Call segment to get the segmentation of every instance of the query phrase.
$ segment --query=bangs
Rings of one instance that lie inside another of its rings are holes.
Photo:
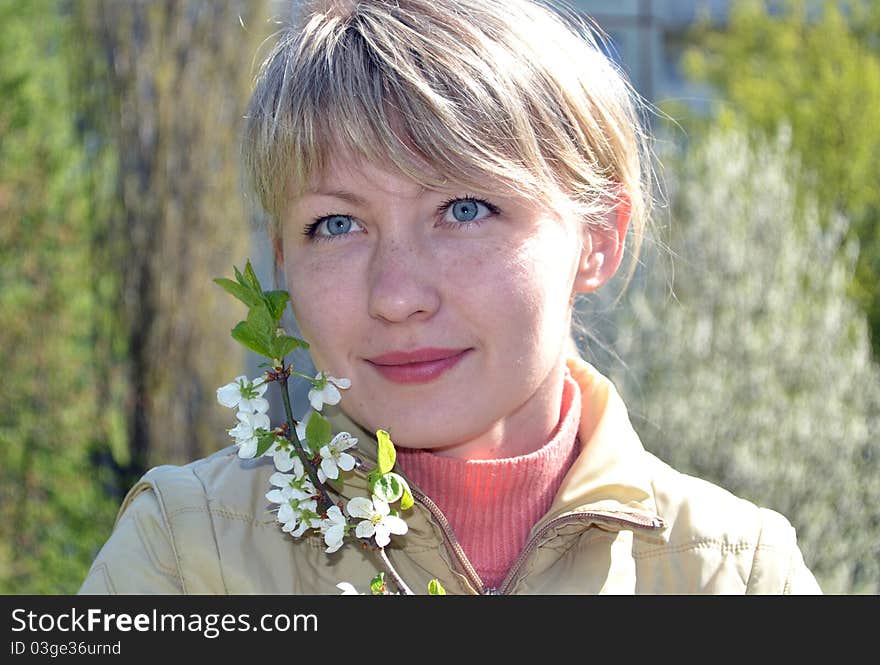
[[[514,67],[492,70],[474,52],[459,48],[454,50],[437,38],[437,30],[413,29],[401,12],[392,23],[384,12],[377,15],[374,5],[363,3],[349,17],[314,15],[298,34],[290,34],[273,49],[261,74],[263,95],[253,97],[247,119],[244,160],[257,194],[269,215],[277,220],[288,202],[298,196],[324,173],[333,153],[341,150],[370,162],[394,167],[427,188],[461,186],[481,195],[502,194],[546,201],[554,187],[552,170],[547,167],[527,111],[507,73]],[[475,31],[459,37],[485,43],[485,35]]]

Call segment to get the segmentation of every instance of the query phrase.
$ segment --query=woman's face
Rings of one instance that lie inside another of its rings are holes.
[[[510,441],[542,435],[532,449],[543,443],[558,421],[573,290],[582,248],[581,225],[575,220],[561,218],[555,211],[523,199],[471,197],[466,189],[426,190],[399,172],[337,154],[323,177],[315,181],[305,195],[291,203],[283,221],[283,262],[296,319],[318,369],[352,380],[351,388],[343,392],[342,408],[367,430],[388,429],[396,445],[467,457],[509,456],[529,450],[510,450]]]

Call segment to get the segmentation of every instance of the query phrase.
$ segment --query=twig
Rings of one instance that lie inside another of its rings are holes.
[[[388,558],[383,546],[378,548],[379,557],[386,572],[393,580],[397,586],[404,595],[415,595],[397,572],[393,565]]]

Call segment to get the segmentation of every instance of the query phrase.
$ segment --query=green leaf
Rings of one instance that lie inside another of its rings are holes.
[[[242,274],[239,269],[235,266],[233,266],[234,272],[236,279],[240,285],[247,288],[252,290],[252,286],[247,282]]]
[[[273,358],[282,358],[297,348],[301,347],[308,348],[307,343],[300,339],[288,336],[284,336],[276,337],[273,342]]]
[[[389,472],[393,469],[396,459],[396,452],[389,433],[385,430],[377,430],[378,450],[378,456],[377,467],[379,471],[379,475],[383,475]]]
[[[401,510],[406,510],[410,508],[414,505],[414,501],[413,496],[408,486],[404,480],[404,486],[405,484],[403,495],[400,500],[400,506]]]
[[[290,299],[289,292],[281,290],[275,290],[262,293],[270,314],[277,323],[282,317],[287,303]]]
[[[266,346],[265,342],[255,335],[250,325],[242,320],[232,329],[231,334],[234,339],[252,351],[260,355],[271,357],[271,349]]]
[[[386,590],[385,579],[385,572],[379,572],[371,581],[370,585],[371,591],[373,595],[384,595]]]
[[[392,503],[398,500],[403,496],[405,483],[402,477],[395,473],[387,473],[378,478],[378,480],[371,488],[373,494],[387,503]]]
[[[367,475],[367,480],[371,489],[378,483],[383,474],[379,470],[378,466],[372,469]]]
[[[254,338],[266,351],[262,354],[272,358],[276,357],[272,355],[274,350],[276,337],[275,332],[275,323],[272,319],[265,304],[261,302],[259,306],[250,308],[247,318],[247,323]]]
[[[431,579],[428,584],[428,595],[446,595],[446,590],[437,579]]]
[[[257,430],[257,434],[258,444],[255,457],[260,457],[270,448],[275,439],[275,435],[273,432],[264,430]]]
[[[245,267],[244,278],[247,284],[251,286],[257,293],[263,293],[262,288],[249,260],[248,260]]]
[[[306,439],[309,447],[313,453],[317,453],[321,447],[329,443],[332,438],[332,429],[327,419],[317,412],[313,412],[308,421],[306,428]]]
[[[248,288],[232,280],[225,278],[215,278],[213,281],[223,288],[226,291],[250,307],[259,305],[261,301],[260,297]]]

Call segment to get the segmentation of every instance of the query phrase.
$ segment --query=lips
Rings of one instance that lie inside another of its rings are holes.
[[[424,348],[411,351],[391,351],[365,360],[384,378],[395,383],[426,383],[437,379],[455,366],[468,354],[471,349],[431,348]]]

